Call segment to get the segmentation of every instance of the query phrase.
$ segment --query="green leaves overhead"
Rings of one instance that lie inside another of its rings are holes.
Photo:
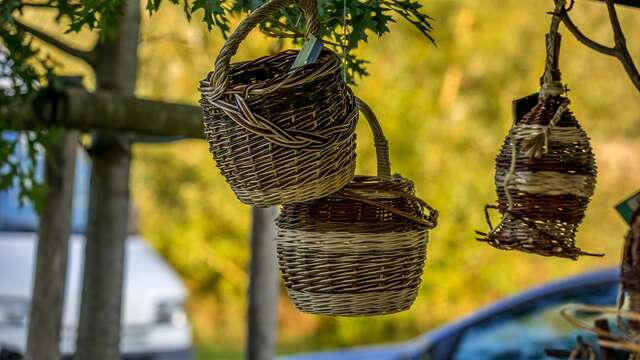
[[[401,18],[409,22],[430,41],[434,41],[430,34],[432,29],[430,17],[424,13],[422,4],[417,0],[318,0],[318,6],[322,28],[321,35],[326,45],[342,55],[348,80],[367,75],[366,60],[357,58],[353,51],[359,46],[366,42],[371,34],[381,36],[389,32],[389,24]],[[70,21],[68,31],[77,32],[85,28],[99,32],[103,36],[108,36],[115,31],[125,0],[44,0],[40,3],[17,0],[0,0],[0,15],[3,20],[10,20],[25,7],[34,6],[58,9],[57,19],[66,18]],[[216,29],[226,38],[231,30],[229,20],[232,16],[254,10],[267,0],[166,0],[173,4],[179,6],[190,21],[194,15],[200,17],[209,30]],[[283,10],[277,15],[261,24],[261,30],[269,36],[290,38],[299,40],[303,38],[305,22],[301,12],[297,7],[293,6]],[[163,0],[146,0],[146,10],[151,14],[159,10],[163,3]]]
[[[116,33],[124,5],[137,6],[137,1],[113,0],[0,0],[0,92],[0,108],[14,102],[30,102],[44,84],[48,83],[47,76],[51,71],[50,60],[42,55],[32,45],[32,36],[16,23],[16,19],[27,8],[56,10],[55,19],[67,25],[66,32],[95,31],[102,37],[110,37]],[[432,42],[430,18],[422,12],[422,5],[416,0],[318,0],[321,29],[320,35],[325,45],[341,55],[343,60],[345,79],[350,82],[367,75],[366,60],[356,56],[355,49],[368,41],[370,35],[382,36],[389,31],[389,24],[396,21],[397,17],[406,19]],[[230,34],[230,18],[254,10],[268,0],[166,0],[171,4],[179,6],[189,20],[195,17],[200,17],[209,30],[216,29],[225,37]],[[23,171],[17,163],[12,163],[10,157],[18,145],[18,139],[8,140],[0,137],[0,164],[8,164],[0,172],[0,191],[10,186],[13,178],[19,182],[23,197],[35,200],[36,194],[41,194],[33,170]],[[289,38],[300,44],[304,38],[306,22],[300,9],[291,5],[260,24],[260,29],[269,36]],[[44,129],[32,132],[24,139],[31,155],[37,144],[46,144],[49,131]],[[163,4],[163,0],[147,0],[145,8],[151,14],[157,12]],[[8,129],[19,130],[21,125],[4,120],[0,124],[0,131]],[[35,156],[31,161],[35,165]]]
[[[369,0],[365,1],[343,0],[319,0],[319,10],[322,27],[321,35],[326,45],[342,55],[346,70],[347,80],[352,82],[355,78],[367,75],[366,66],[367,61],[356,57],[353,51],[367,41],[370,34],[381,36],[389,32],[389,24],[395,22],[394,14],[408,21],[430,41],[435,42],[429,33],[432,31],[431,18],[422,12],[423,7],[417,0]],[[299,39],[303,39],[305,31],[304,27],[305,23],[302,13],[297,7],[290,7],[263,24],[261,28],[266,35]],[[265,1],[239,0],[233,8],[242,11],[253,10]]]
[[[208,29],[211,30],[214,26],[219,28],[225,37],[229,30],[229,25],[227,15],[229,11],[223,8],[221,0],[195,0],[191,9],[192,13],[201,9],[204,13],[203,20],[207,25]]]

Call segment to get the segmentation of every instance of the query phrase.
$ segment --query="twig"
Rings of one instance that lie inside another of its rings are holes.
[[[626,40],[618,18],[613,0],[605,0],[607,5],[611,24],[614,35],[615,47],[617,51],[617,57],[621,62],[627,73],[640,92],[640,74],[630,54],[626,45]]]
[[[566,9],[561,10],[561,16],[564,24],[577,40],[592,49],[603,54],[617,58],[621,63],[635,87],[640,91],[640,74],[626,46],[626,40],[618,18],[613,0],[604,0],[607,6],[609,17],[614,35],[615,47],[609,47],[601,44],[589,38],[580,31],[570,18]],[[556,3],[560,0],[554,0]]]
[[[589,38],[580,31],[567,14],[566,10],[562,10],[561,14],[562,18],[564,24],[567,28],[574,36],[577,40],[592,49],[601,53],[611,56],[615,56],[615,49],[610,47],[605,46],[594,41]]]
[[[91,65],[95,64],[95,54],[90,51],[81,50],[69,45],[63,41],[59,40],[48,34],[30,26],[17,20],[16,21],[18,27],[44,42],[70,55],[81,59]]]
[[[22,3],[22,6],[36,8],[56,8],[55,6],[50,4],[51,3]]]

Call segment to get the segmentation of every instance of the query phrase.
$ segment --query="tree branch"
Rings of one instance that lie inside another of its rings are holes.
[[[567,28],[575,37],[579,41],[590,48],[598,52],[617,58],[621,63],[630,79],[640,93],[640,74],[630,54],[626,45],[626,40],[623,32],[615,9],[615,5],[613,0],[604,0],[607,6],[609,17],[614,35],[615,47],[609,47],[602,45],[590,39],[580,31],[572,21],[568,15],[567,10],[563,9],[561,15],[563,22]]]
[[[613,0],[605,0],[606,2],[615,42],[616,56],[622,64],[629,77],[638,90],[640,92],[640,74],[630,54],[626,45],[626,40],[618,18]]]
[[[563,22],[566,27],[574,36],[577,40],[585,45],[590,48],[598,52],[611,56],[616,56],[616,51],[614,48],[608,47],[597,42],[592,40],[582,33],[573,22],[566,11],[567,10],[561,10],[561,15]]]
[[[46,43],[70,55],[78,58],[86,62],[90,65],[93,65],[95,62],[95,56],[94,52],[81,50],[71,46],[64,42],[55,38],[52,36],[31,26],[16,20],[16,24],[17,24],[19,28],[29,33],[33,36]]]
[[[614,35],[615,46],[619,49],[626,48],[626,40],[622,30],[617,14],[613,0],[605,0],[607,6],[609,17]]]
[[[56,8],[55,6],[48,3],[22,3],[22,6],[36,8]]]

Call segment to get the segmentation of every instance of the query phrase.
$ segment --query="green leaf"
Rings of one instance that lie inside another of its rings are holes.
[[[203,20],[206,23],[209,30],[213,29],[213,27],[218,27],[225,38],[229,30],[229,24],[228,19],[226,16],[227,11],[225,9],[222,5],[222,1],[218,0],[195,0],[191,9],[191,14],[199,10],[203,10],[204,13]]]

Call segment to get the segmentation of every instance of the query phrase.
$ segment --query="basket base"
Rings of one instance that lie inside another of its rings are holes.
[[[418,290],[418,286],[409,288],[397,290],[389,290],[351,294],[347,293],[331,294],[302,292],[290,289],[287,289],[288,294],[298,309],[307,313],[319,315],[340,316],[349,317],[382,315],[395,313],[407,310],[411,307],[417,295]]]
[[[267,207],[277,205],[303,202],[317,199],[326,196],[335,192],[342,188],[353,179],[355,171],[355,159],[353,159],[348,166],[344,167],[333,173],[312,181],[306,183],[293,185],[283,188],[279,188],[263,190],[245,190],[233,188],[235,194],[242,203],[258,207]]]

